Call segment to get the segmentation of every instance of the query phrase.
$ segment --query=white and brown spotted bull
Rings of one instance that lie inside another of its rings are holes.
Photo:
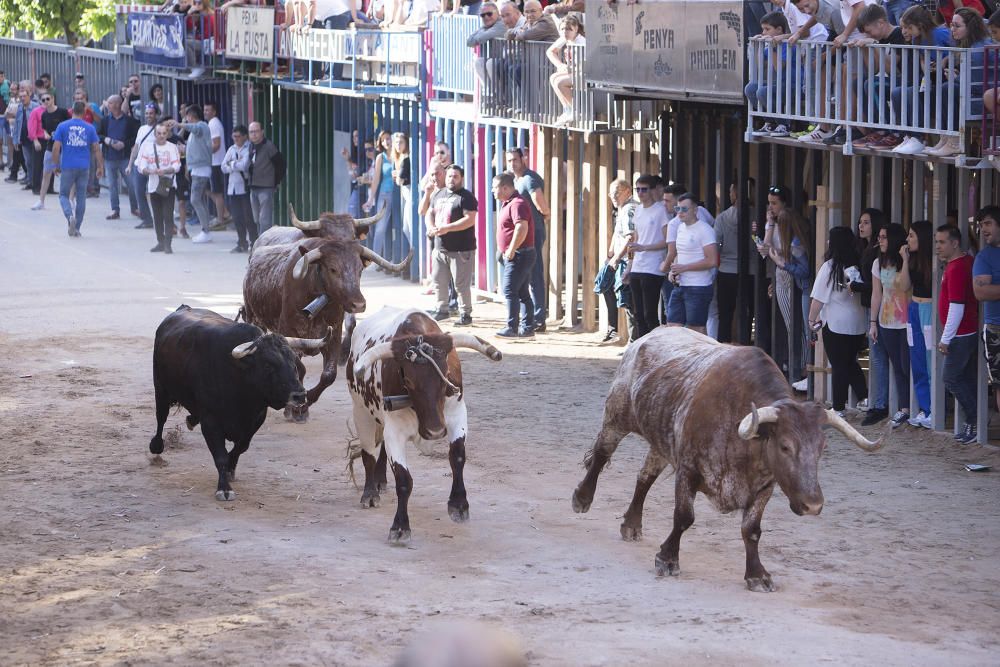
[[[454,522],[465,522],[470,515],[463,475],[468,425],[461,365],[456,349],[472,348],[495,362],[503,357],[496,348],[472,334],[444,334],[437,323],[421,310],[387,308],[359,323],[353,333],[347,367],[347,381],[353,400],[353,414],[361,444],[366,480],[361,502],[363,507],[378,506],[379,492],[375,469],[383,443],[396,480],[397,509],[389,534],[390,544],[407,543],[411,534],[408,515],[408,502],[413,480],[406,461],[406,443],[447,439],[449,443],[449,458],[453,479],[448,505],[449,515]],[[393,410],[387,409],[386,398],[409,406]]]
[[[745,580],[750,591],[774,591],[772,579],[758,557],[761,517],[776,483],[788,498],[792,511],[798,515],[819,515],[825,501],[818,480],[818,464],[826,443],[821,427],[833,426],[861,449],[875,452],[883,441],[870,442],[832,410],[826,410],[817,403],[796,401],[786,380],[772,360],[758,348],[725,345],[685,328],[662,327],[642,338],[627,351],[613,381],[606,404],[603,424],[594,446],[585,458],[586,474],[572,496],[574,512],[587,512],[593,500],[598,477],[626,434],[640,434],[651,446],[637,480],[634,495],[620,529],[624,540],[641,540],[643,504],[649,488],[668,464],[675,470],[674,528],[654,559],[657,575],[679,575],[679,546],[682,533],[694,523],[694,494],[700,491],[723,513],[741,510],[746,557]]]

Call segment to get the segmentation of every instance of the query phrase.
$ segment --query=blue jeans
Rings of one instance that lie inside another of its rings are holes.
[[[881,338],[873,341],[869,338],[870,371],[872,376],[872,388],[869,394],[870,400],[870,409],[886,410],[888,406],[889,380],[889,364],[887,352]]]
[[[120,194],[121,184],[119,180],[127,181],[127,177],[124,171],[127,163],[125,160],[107,160],[105,163],[105,169],[110,195],[110,203],[112,212],[120,213]]]
[[[921,4],[915,0],[886,0],[884,7],[888,16],[888,20],[891,25],[899,25],[902,14],[911,7]]]
[[[933,308],[931,302],[923,303],[911,300],[908,311],[909,343],[911,370],[916,397],[919,408],[929,415],[931,402],[929,378],[929,353],[925,331],[929,333]]]
[[[532,269],[535,263],[536,253],[534,246],[515,251],[514,260],[503,260],[502,288],[507,304],[507,329],[518,332],[521,306],[522,302],[525,308],[524,325],[521,329],[531,331],[534,326],[534,307],[529,286]]]
[[[386,248],[388,232],[394,223],[393,196],[391,189],[389,192],[380,192],[376,200],[375,205],[370,214],[374,215],[381,211],[383,206],[389,206],[389,211],[381,220],[376,223],[374,231],[373,247],[373,251],[381,257],[386,258]]]
[[[63,169],[60,181],[59,200],[66,219],[70,224],[74,225],[76,230],[80,229],[86,209],[86,197],[90,171],[88,167],[80,169]],[[76,202],[74,216],[74,209],[70,201],[70,193],[74,186]]]
[[[133,195],[135,196],[135,205],[139,213],[143,224],[152,225],[153,221],[152,213],[146,196],[148,181],[148,176],[140,173],[133,165],[132,178],[132,190],[130,193],[130,202]]]
[[[672,292],[675,286],[669,279],[664,279],[661,289],[661,302],[660,300],[661,309],[660,318],[663,324],[667,324],[669,322],[668,315],[668,308]]]
[[[977,377],[977,338],[975,334],[953,337],[948,347],[948,354],[944,355],[942,376],[945,388],[954,395],[965,415],[965,422],[975,425],[977,417],[976,391]]]
[[[713,285],[701,286],[685,286],[681,285],[674,287],[671,293],[667,311],[667,319],[670,324],[692,327],[706,327],[709,309],[714,293]]]
[[[191,177],[192,184],[190,200],[200,223],[203,232],[208,233],[210,230],[210,222],[211,218],[208,207],[208,192],[210,189],[210,177],[196,176]]]

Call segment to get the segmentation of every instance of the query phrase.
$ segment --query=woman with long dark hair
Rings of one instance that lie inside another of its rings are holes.
[[[860,295],[863,308],[870,311],[873,277],[870,269],[879,252],[878,236],[880,231],[887,223],[885,214],[878,208],[868,208],[863,210],[857,221],[856,234],[861,243],[861,281],[850,285],[851,291]],[[859,408],[869,410],[861,425],[870,425],[885,419],[888,415],[889,363],[885,348],[880,340],[869,338],[869,354],[872,379],[872,390],[867,404],[859,402]],[[875,319],[869,314],[868,320]]]
[[[901,274],[903,267],[902,247],[906,244],[906,233],[901,224],[893,223],[888,225],[879,232],[879,255],[870,268],[873,275],[873,285],[869,334],[873,339],[881,339],[886,349],[896,385],[899,408],[892,418],[892,427],[897,428],[909,419],[909,353],[906,336],[911,289]]]
[[[830,230],[824,264],[818,270],[811,294],[812,298],[808,319],[809,328],[814,331],[821,328],[824,346],[831,363],[833,392],[833,409],[843,415],[850,387],[860,400],[867,398],[868,391],[864,374],[858,362],[858,354],[865,346],[866,317],[859,295],[853,293],[849,286],[861,279],[860,255],[854,235],[849,227],[836,227]]]
[[[394,166],[393,161],[392,134],[387,131],[382,131],[378,134],[375,144],[376,156],[374,162],[373,179],[369,189],[368,199],[362,208],[366,211],[380,212],[385,206],[389,207],[389,212],[375,225],[373,247],[374,252],[384,257],[389,256],[386,252],[386,246],[389,229],[396,224],[393,205],[396,186],[393,177]],[[379,266],[376,271],[384,271]]]
[[[927,220],[911,222],[905,245],[899,250],[902,258],[901,287],[911,286],[912,296],[908,311],[908,330],[910,361],[914,387],[919,410],[918,414],[909,421],[910,425],[932,429],[929,368],[930,364],[930,347],[927,343],[932,340],[932,265],[933,225]]]

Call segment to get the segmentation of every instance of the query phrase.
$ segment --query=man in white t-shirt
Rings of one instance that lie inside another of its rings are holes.
[[[682,184],[676,183],[665,187],[662,198],[669,220],[667,231],[667,253],[661,269],[666,275],[676,256],[676,250],[675,243],[678,229],[681,225],[681,219],[676,215],[680,197],[687,192],[687,188]],[[668,280],[665,280],[662,287],[662,320],[664,324],[668,322],[666,310],[674,284]],[[709,211],[702,206],[698,206],[697,215],[698,219],[708,224],[714,228],[715,220]],[[717,319],[717,307],[710,311],[715,314]]]
[[[667,247],[665,235],[668,222],[665,207],[654,201],[653,192],[655,181],[653,175],[642,175],[636,180],[635,193],[640,203],[633,215],[635,238],[626,248],[634,253],[629,275],[633,309],[636,322],[636,339],[643,336],[660,325],[658,309],[664,273],[661,267]]]
[[[698,219],[698,199],[691,193],[685,193],[679,197],[677,212],[681,222],[675,241],[676,259],[670,266],[668,279],[675,284],[667,309],[668,326],[684,326],[705,335],[710,303],[714,295],[714,271],[718,264],[718,248],[714,230],[710,225]]]
[[[213,101],[207,101],[204,106],[204,112],[211,136],[212,150],[212,160],[210,186],[210,196],[215,208],[216,216],[216,223],[211,227],[211,231],[220,231],[225,229],[231,219],[225,200],[226,186],[226,177],[221,167],[224,161],[227,150],[225,139],[225,129],[218,115],[218,105]]]
[[[139,229],[153,228],[153,217],[146,194],[148,180],[147,176],[138,172],[135,168],[136,157],[143,146],[155,142],[156,111],[154,106],[148,104],[144,111],[144,118],[145,124],[139,128],[125,171],[133,181],[133,186],[137,195],[138,210],[142,221],[134,228]]]

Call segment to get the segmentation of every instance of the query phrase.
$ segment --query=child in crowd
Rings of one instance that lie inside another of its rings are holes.
[[[560,26],[561,37],[552,44],[546,51],[546,55],[555,66],[556,70],[550,77],[550,84],[563,107],[563,112],[555,121],[556,126],[571,123],[573,116],[573,83],[574,75],[584,63],[575,61],[579,59],[578,52],[582,57],[582,51],[575,51],[571,46],[581,46],[585,45],[584,27],[580,19],[573,14],[563,19]]]
[[[788,60],[788,45],[782,41],[790,35],[788,22],[785,15],[776,11],[766,14],[760,21],[762,35],[752,38],[774,44],[763,48],[763,63],[759,71],[751,72],[751,80],[746,86],[744,92],[750,104],[755,108],[762,110],[775,107],[778,101],[796,90],[796,78],[794,70],[792,70],[790,87],[785,85],[785,81],[788,76],[789,67],[795,67]],[[789,135],[788,127],[783,123],[768,120],[758,129],[753,131],[753,136],[766,136],[783,137]],[[775,50],[779,57],[771,58]]]

